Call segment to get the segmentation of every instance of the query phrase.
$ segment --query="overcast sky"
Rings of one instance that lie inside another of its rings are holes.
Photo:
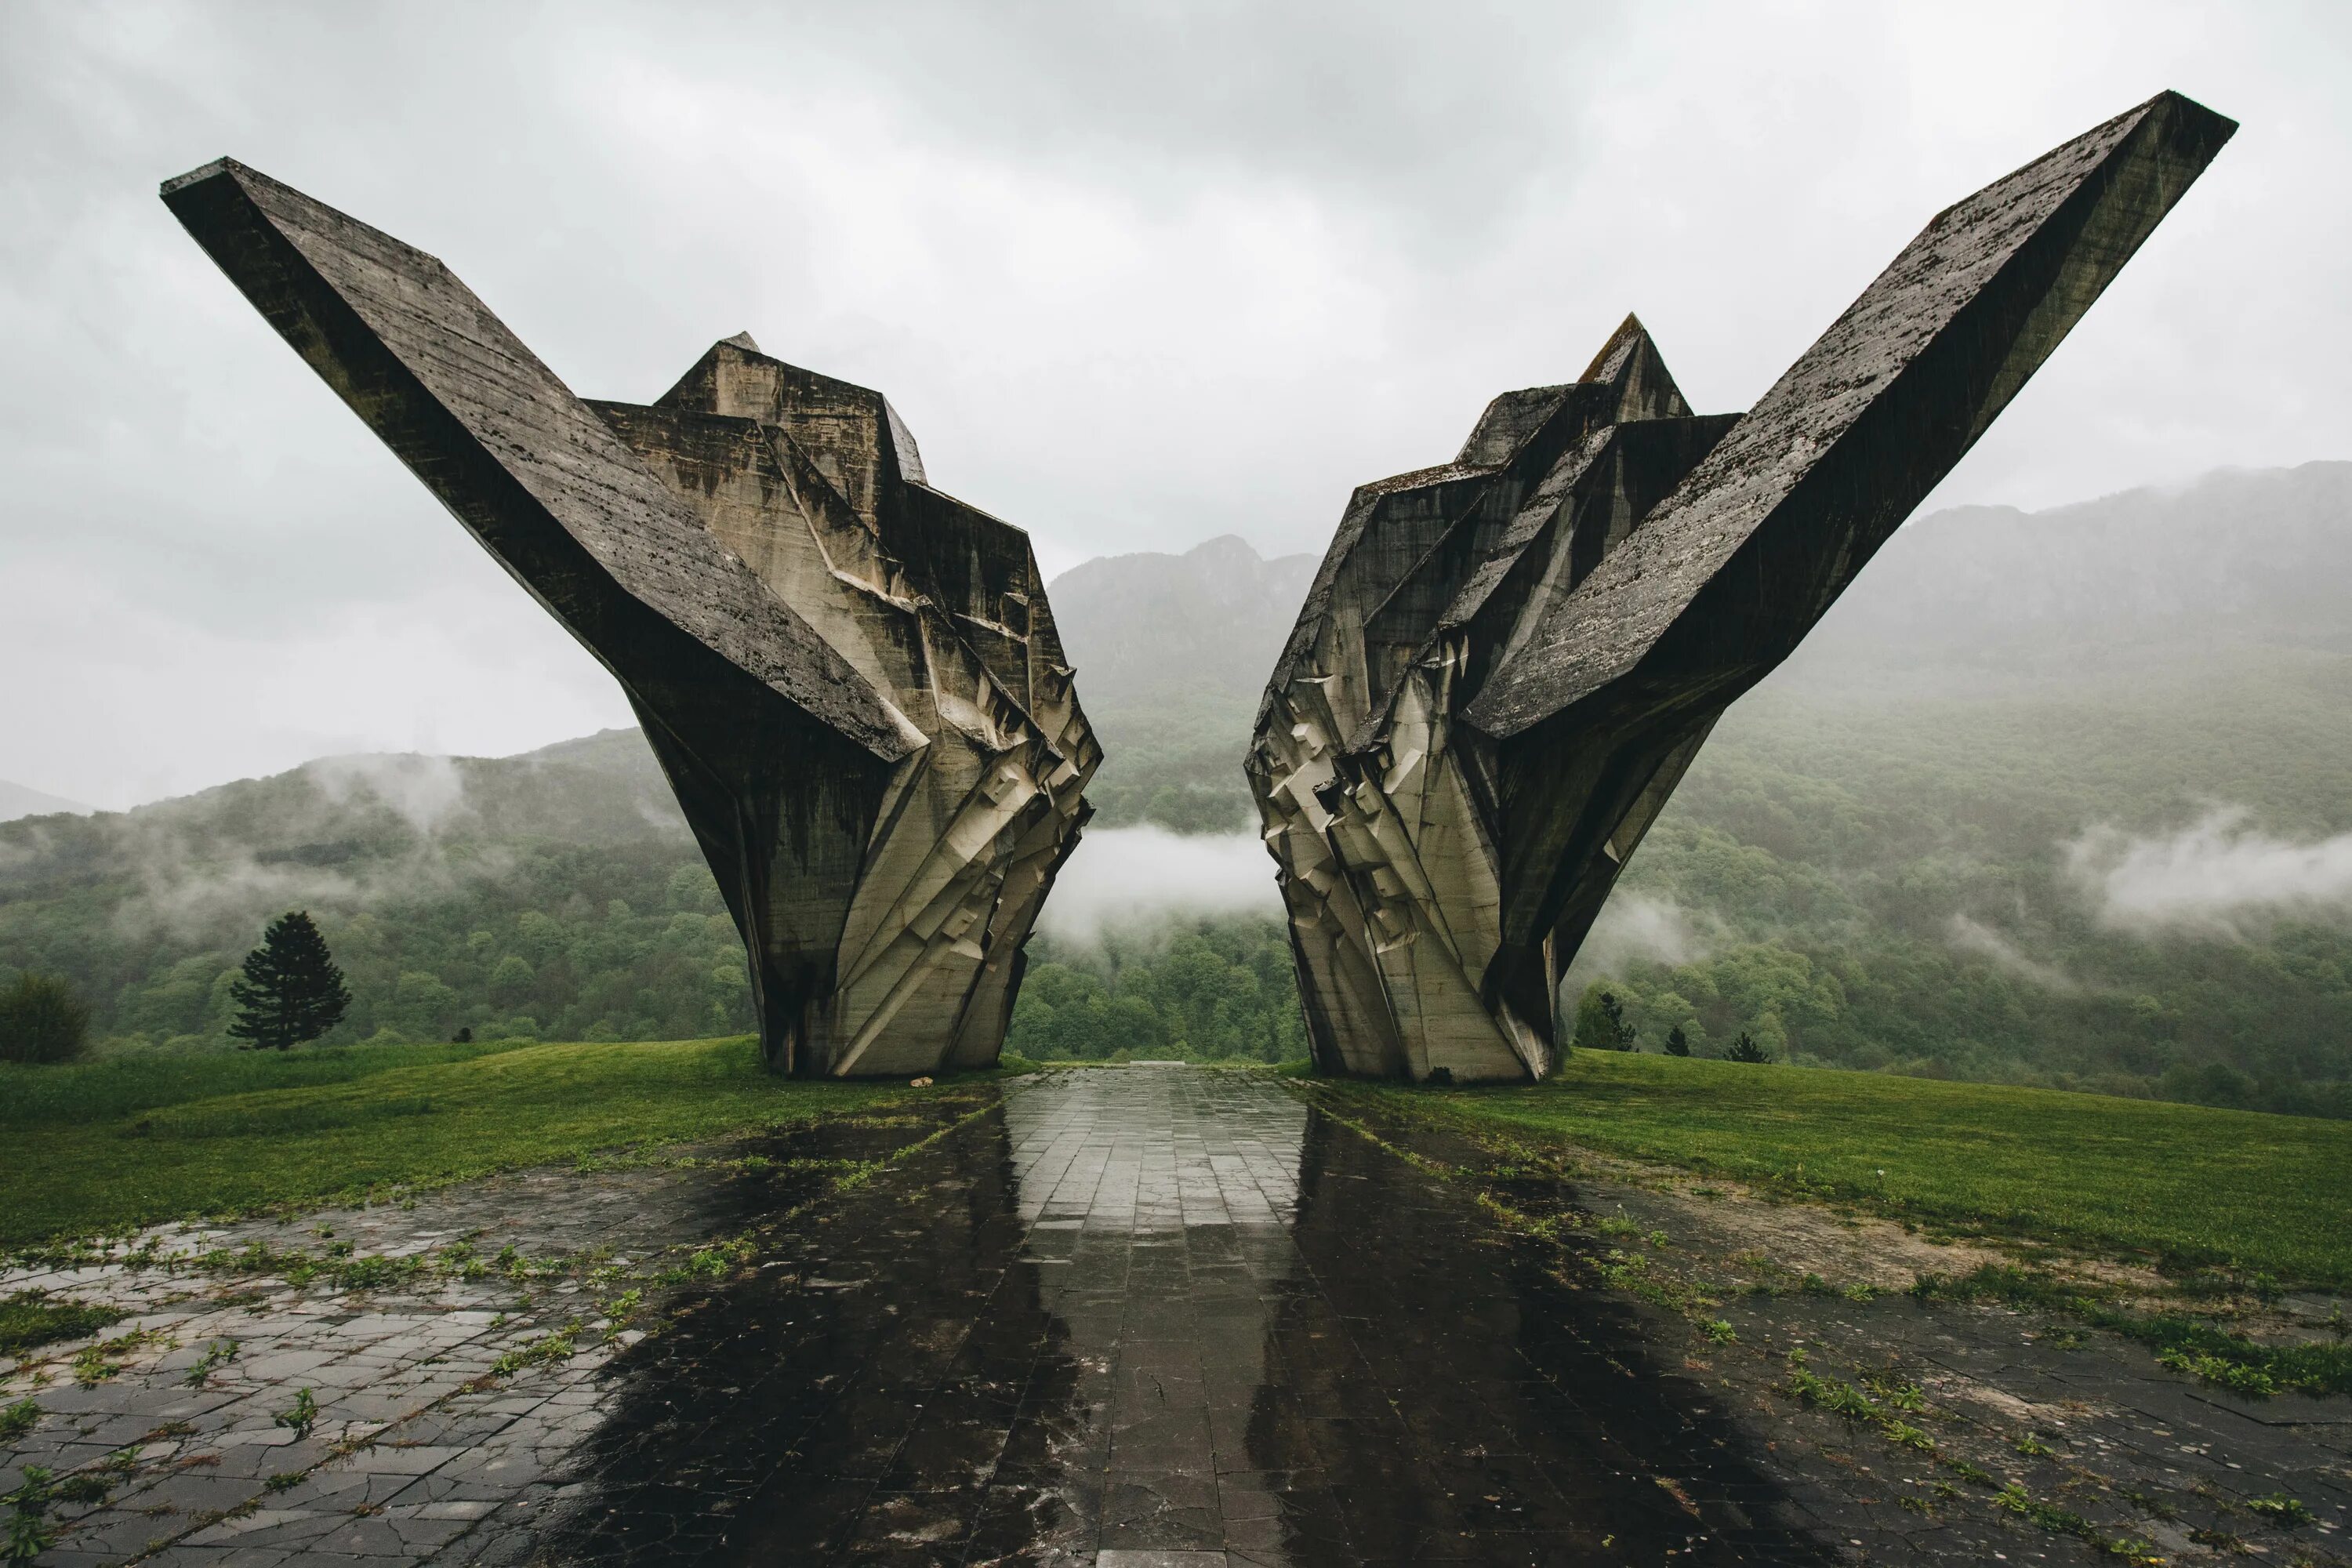
[[[1691,5],[824,4],[757,6],[65,5],[0,5],[0,666],[6,673],[0,778],[110,807],[355,749],[508,752],[630,720],[610,679],[510,584],[222,279],[155,198],[156,183],[226,153],[440,256],[582,395],[649,400],[718,337],[748,328],[772,353],[886,391],[918,434],[934,483],[1031,530],[1048,567],[1238,532],[1268,552],[1321,549],[1353,483],[1449,457],[1493,393],[1573,376],[1626,310],[1638,310],[1701,410],[1748,405],[1939,207],[2167,86],[2244,121],[2234,142],[1934,500],[2049,505],[2206,470],[2351,456],[2352,13],[2338,5]]]

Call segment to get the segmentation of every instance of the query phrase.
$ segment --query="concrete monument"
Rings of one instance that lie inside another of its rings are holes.
[[[2226,142],[2235,123],[2168,92],[2078,137],[1940,214],[1747,415],[1695,416],[1640,322],[1628,317],[1577,383],[1504,394],[1490,405],[1454,461],[1361,487],[1351,499],[1263,700],[1246,766],[1285,897],[1313,1051],[1322,1070],[1450,1082],[1539,1078],[1555,1061],[1559,980],[1628,859],[1724,709],[1787,657],[1890,534],[1982,434]]]
[[[930,487],[910,433],[881,395],[774,360],[742,334],[719,342],[650,406],[578,399],[439,260],[226,159],[164,184],[163,201],[260,312],[532,596],[614,674],[639,716],[745,941],[762,1044],[773,1068],[802,1075],[908,1075],[992,1062],[1000,1052],[1036,911],[1088,813],[1081,791],[1099,762],[1025,533]]]

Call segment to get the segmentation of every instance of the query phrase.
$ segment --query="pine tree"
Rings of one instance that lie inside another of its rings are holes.
[[[1639,1029],[1626,1019],[1623,1005],[1614,994],[1596,984],[1587,988],[1580,1004],[1570,1048],[1617,1051],[1633,1051]]]
[[[1614,1040],[1613,1048],[1620,1051],[1633,1051],[1640,1029],[1626,1019],[1622,1004],[1613,993],[1603,992],[1600,999],[1600,1005]]]
[[[1671,1027],[1665,1038],[1664,1047],[1665,1053],[1670,1056],[1687,1058],[1690,1054],[1688,1037],[1683,1026],[1677,1023]]]
[[[1769,1052],[1758,1043],[1751,1034],[1742,1030],[1726,1053],[1726,1059],[1744,1063],[1769,1063],[1773,1059]]]
[[[319,930],[305,911],[290,911],[268,926],[262,943],[244,959],[241,977],[230,985],[240,1013],[227,1032],[247,1043],[242,1048],[283,1050],[322,1036],[342,1020],[352,997]]]

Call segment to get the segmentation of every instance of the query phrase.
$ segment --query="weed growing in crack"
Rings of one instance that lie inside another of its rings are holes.
[[[1990,1490],[2000,1490],[2001,1479],[1984,1467],[1969,1460],[1945,1460],[1943,1466],[1970,1486],[1982,1486]]]
[[[1927,1407],[1923,1392],[1916,1384],[1898,1377],[1889,1372],[1864,1375],[1862,1383],[1875,1403],[1886,1408],[1911,1414],[1923,1413]]]
[[[604,1318],[607,1340],[616,1337],[629,1327],[643,1308],[643,1289],[634,1287],[609,1300],[600,1302],[598,1310]]]
[[[235,1340],[224,1338],[213,1341],[189,1369],[183,1381],[186,1386],[201,1389],[205,1386],[211,1373],[218,1367],[235,1359],[240,1348]]]
[[[26,1397],[0,1410],[0,1445],[11,1445],[32,1431],[43,1414],[37,1403],[31,1397]]]
[[[298,1441],[308,1438],[316,1423],[319,1411],[312,1388],[306,1386],[299,1390],[293,1405],[273,1416],[274,1425],[290,1430]]]
[[[759,1245],[757,1234],[748,1229],[737,1236],[695,1249],[684,1262],[654,1274],[649,1281],[657,1288],[683,1284],[698,1279],[719,1280],[757,1255]]]
[[[2103,1553],[2137,1563],[2160,1563],[2163,1560],[2151,1543],[2129,1538],[2110,1538],[2084,1516],[2032,1497],[2021,1483],[2011,1482],[2002,1487],[1993,1500],[1996,1506],[2051,1533],[2070,1535],[2083,1541]]]
[[[1786,1391],[1805,1404],[1857,1421],[1872,1419],[1877,1412],[1863,1391],[1838,1379],[1822,1377],[1807,1368],[1807,1352],[1801,1347],[1790,1352],[1787,1361],[1790,1371]]]
[[[2228,1356],[2179,1347],[2168,1347],[2157,1351],[2157,1362],[2168,1369],[2197,1377],[2203,1382],[2256,1398],[2267,1398],[2278,1393],[2278,1381],[2266,1368]]]
[[[1888,1420],[1882,1426],[1882,1432],[1891,1443],[1931,1455],[1936,1451],[1936,1446],[1931,1436],[1920,1428],[1898,1420]]]
[[[2243,1505],[2251,1511],[2285,1526],[2294,1527],[2312,1523],[2315,1518],[2313,1511],[2300,1500],[2291,1496],[2281,1493],[2249,1499]]]
[[[578,1319],[568,1320],[562,1329],[553,1331],[529,1344],[503,1353],[489,1369],[493,1376],[506,1377],[532,1366],[543,1365],[569,1359],[577,1353],[576,1336],[583,1326]]]
[[[0,1540],[0,1561],[29,1564],[56,1542],[57,1532],[45,1518],[52,1500],[51,1471],[42,1467],[27,1466],[22,1471],[19,1486],[0,1499],[9,1511],[6,1536]]]
[[[121,1371],[121,1361],[146,1345],[161,1343],[167,1346],[176,1342],[154,1330],[140,1330],[130,1334],[88,1345],[75,1356],[71,1364],[76,1382],[82,1387],[91,1388],[117,1375]]]

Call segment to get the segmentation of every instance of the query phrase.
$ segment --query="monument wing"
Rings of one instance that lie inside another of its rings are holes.
[[[511,574],[625,682],[694,657],[689,639],[882,759],[904,755],[908,743],[874,691],[785,605],[763,588],[608,429],[440,260],[226,158],[164,184],[165,205],[275,329]]]
[[[614,674],[640,717],[747,945],[753,1003],[767,1058],[780,1070],[821,1074],[919,1073],[993,1061],[1003,1044],[1035,916],[1087,813],[1082,790],[1099,761],[1025,534],[930,487],[907,426],[879,394],[767,357],[745,333],[718,343],[654,405],[579,400],[438,260],[226,159],[164,184],[165,203],[273,326],[516,578]]]
[[[1541,1076],[1556,1058],[1558,983],[1625,864],[1724,709],[1788,656],[1888,536],[1974,443],[2230,138],[2234,122],[2165,92],[1945,210],[1747,415],[1693,416],[1641,325],[1629,317],[1578,383],[1498,396],[1453,463],[1360,488],[1351,501],[1269,685],[1246,765],[1284,894],[1313,1048],[1325,1069],[1447,1080]]]

